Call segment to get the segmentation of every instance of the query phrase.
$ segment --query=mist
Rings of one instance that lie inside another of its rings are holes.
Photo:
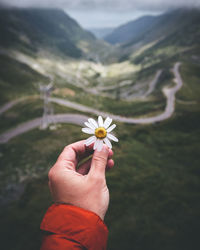
[[[44,7],[59,8],[71,10],[93,10],[97,9],[102,11],[114,11],[112,12],[123,11],[137,10],[146,11],[144,10],[153,11],[162,11],[173,8],[188,7],[200,7],[200,0],[177,0],[179,1],[170,0],[166,1],[162,0],[72,0],[74,1],[68,0],[42,0],[44,1],[38,0],[1,0],[0,3],[10,6],[23,7]]]

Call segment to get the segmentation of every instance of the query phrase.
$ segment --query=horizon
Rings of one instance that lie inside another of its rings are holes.
[[[132,21],[136,20],[141,17],[148,15],[155,16],[162,14],[167,11],[139,11],[139,10],[123,12],[124,13],[119,13],[118,11],[114,12],[111,12],[96,10],[92,12],[83,10],[72,10],[55,7],[41,7],[32,6],[28,7],[13,6],[9,6],[1,2],[0,3],[0,8],[8,8],[27,9],[31,8],[46,9],[58,9],[62,10],[68,15],[72,18],[75,19],[82,28],[90,30],[91,29],[117,28],[122,25]],[[102,23],[103,20],[103,25]]]
[[[114,13],[108,13],[101,11],[96,11],[88,15],[88,12],[80,11],[71,11],[65,10],[65,11],[69,16],[73,18],[85,29],[97,29],[112,28],[116,28],[122,25],[132,21],[136,20],[141,17],[148,15],[155,16],[156,16],[161,14],[165,12],[142,11],[138,11],[122,13],[112,12]]]
[[[67,15],[74,19],[81,27],[87,30],[104,29],[114,29],[133,21],[145,16],[158,16],[163,14],[169,11],[172,11],[180,9],[199,9],[200,11],[200,7],[182,7],[174,9],[169,9],[165,11],[144,11],[124,12],[120,13],[118,12],[114,12],[110,13],[105,11],[101,11],[95,10],[92,14],[88,11],[76,11],[64,9],[56,7],[35,7],[37,6],[28,7],[10,6],[3,4],[0,1],[0,10],[1,8],[5,8],[30,9],[56,9],[64,11]],[[103,23],[102,25],[102,21],[103,19]]]
[[[32,6],[28,7],[13,6],[9,6],[5,4],[0,2],[0,8],[13,8],[24,9],[28,8],[49,9],[58,9],[62,10],[68,15],[72,18],[75,19],[82,28],[90,30],[93,29],[116,28],[122,25],[135,20],[139,19],[139,18],[147,15],[156,16],[162,14],[167,11],[139,11],[139,10],[123,12],[124,13],[119,13],[118,11],[114,12],[111,12],[96,10],[92,12],[83,10],[72,10],[55,7],[38,7]],[[103,19],[103,23],[102,25],[102,21]]]
[[[156,16],[170,10],[182,8],[200,8],[200,0],[190,0],[189,2],[186,0],[179,0],[177,3],[173,0],[166,1],[160,0],[86,0],[88,1],[74,0],[73,2],[69,0],[56,0],[58,1],[51,0],[0,0],[0,6],[7,7],[14,7],[25,8],[29,7],[40,8],[56,8],[64,10],[67,14],[73,18],[85,29],[115,28],[124,24],[128,22],[133,21],[143,16],[148,15]]]

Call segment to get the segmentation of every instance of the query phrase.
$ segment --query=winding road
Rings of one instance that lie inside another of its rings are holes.
[[[163,90],[164,95],[166,96],[167,102],[165,110],[162,114],[153,117],[143,118],[130,118],[112,114],[100,111],[96,109],[79,104],[69,101],[58,98],[49,98],[50,101],[58,104],[61,105],[75,109],[80,111],[97,115],[101,115],[104,117],[110,116],[113,120],[120,122],[128,123],[133,124],[148,124],[157,122],[170,118],[174,111],[175,107],[175,95],[178,90],[182,87],[183,83],[181,77],[179,73],[179,68],[181,63],[176,63],[173,69],[174,77],[175,75],[175,80],[174,80],[176,84],[175,86],[171,88],[165,87]]]
[[[4,133],[0,135],[0,143],[5,143],[9,141],[11,139],[19,135],[29,131],[36,128],[40,127],[40,126],[42,123],[42,117],[40,117],[35,119],[18,125],[18,126],[13,129],[9,130]],[[78,125],[83,125],[83,124],[88,118],[88,117],[84,115],[74,114],[59,114],[50,116],[49,115],[49,119],[53,120],[59,123],[70,123]]]
[[[133,86],[134,87],[127,89],[129,90],[124,92],[119,96],[126,100],[134,100],[132,99],[139,100],[144,99],[150,95],[154,90],[162,73],[162,70],[158,70],[156,73],[155,77],[152,79],[148,85],[148,90],[147,88],[146,92],[143,92],[143,88],[147,85],[144,83],[138,83]]]
[[[162,73],[162,70],[158,70],[154,79],[150,82],[149,87],[149,89],[143,94],[142,98],[144,98],[151,94],[154,90],[158,81],[158,80]]]
[[[132,124],[149,124],[159,122],[167,119],[171,117],[174,112],[175,108],[175,95],[178,90],[182,87],[183,83],[179,72],[179,68],[181,64],[180,62],[177,62],[173,68],[175,86],[171,87],[172,88],[166,87],[163,88],[163,92],[166,97],[167,101],[165,109],[163,113],[159,115],[153,117],[141,118],[130,118],[112,114],[100,111],[83,105],[68,101],[58,98],[49,98],[50,101],[61,105],[75,109],[80,111],[97,115],[101,115],[104,117],[110,116],[114,120],[120,122]],[[21,134],[38,127],[41,125],[42,117],[29,121],[19,125],[15,128],[8,131],[0,135],[0,143],[6,143],[11,139]],[[70,123],[78,125],[83,125],[84,121],[85,121],[89,118],[85,115],[69,114],[58,114],[53,116],[49,118],[56,122],[63,123]],[[11,107],[15,105],[19,101],[14,101],[9,104],[4,105],[0,110],[3,113]]]
[[[17,104],[23,100],[22,98],[20,99],[19,99],[12,101],[8,103],[7,103],[0,108],[0,116],[2,114]]]

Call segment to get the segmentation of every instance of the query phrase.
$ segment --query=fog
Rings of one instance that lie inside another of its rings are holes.
[[[169,1],[163,0],[72,0],[18,0],[0,0],[0,3],[4,5],[18,7],[31,7],[54,8],[59,8],[63,9],[74,18],[85,28],[93,28],[116,27],[128,21],[133,20],[141,16],[150,14],[151,15],[156,15],[164,12],[170,9],[180,8],[185,7],[194,7],[196,8],[200,6],[200,0],[167,0]]]

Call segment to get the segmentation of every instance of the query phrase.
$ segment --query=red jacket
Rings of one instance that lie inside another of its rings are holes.
[[[42,243],[41,250],[56,250],[77,249],[100,250],[106,249],[108,230],[106,226],[99,216],[94,213],[81,208],[70,205],[62,204],[53,204],[47,211],[45,215],[41,224],[41,230],[45,231]]]

